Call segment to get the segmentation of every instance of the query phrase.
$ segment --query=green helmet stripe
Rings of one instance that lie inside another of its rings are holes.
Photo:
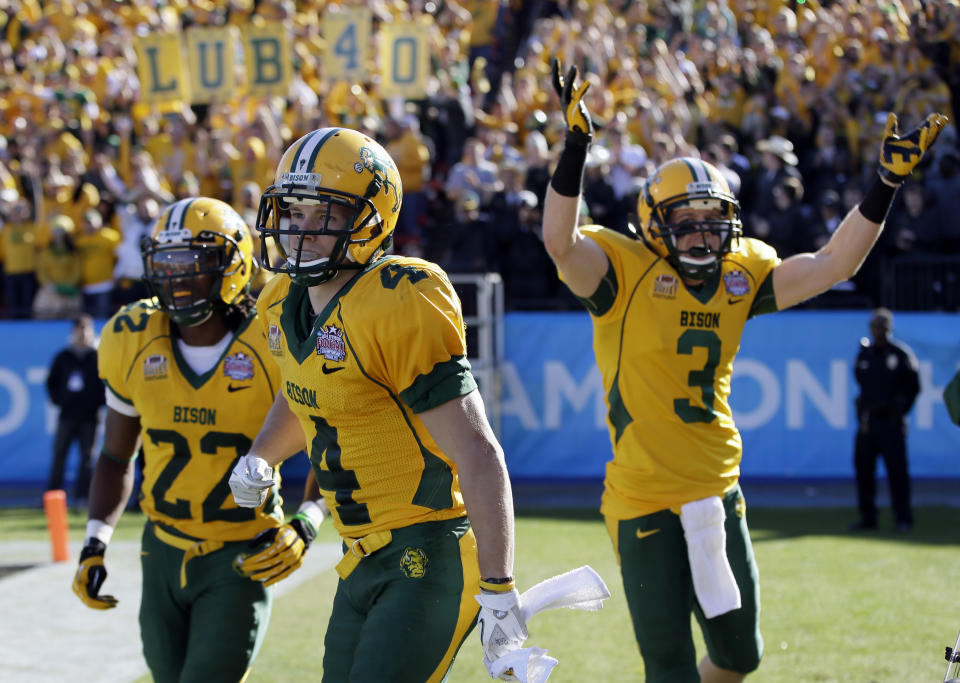
[[[312,169],[320,149],[329,138],[338,133],[342,129],[334,127],[322,129],[315,131],[306,137],[300,146],[292,160],[290,172],[307,172]]]
[[[173,226],[177,226],[182,230],[185,215],[190,205],[195,201],[196,197],[191,197],[180,200],[174,203],[169,209],[167,215],[167,219],[164,225],[164,230],[169,230]]]

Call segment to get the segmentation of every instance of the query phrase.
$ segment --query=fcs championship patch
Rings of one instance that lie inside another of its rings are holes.
[[[270,352],[274,355],[282,355],[281,345],[282,341],[282,333],[280,327],[274,323],[270,323],[268,331],[268,344]]]
[[[742,296],[746,294],[750,291],[749,281],[745,274],[740,269],[735,269],[723,275],[723,280],[727,293],[733,296]]]
[[[663,298],[668,298],[672,299],[676,297],[678,285],[678,278],[671,274],[665,273],[657,276],[654,281],[653,292],[653,296]]]
[[[406,577],[415,579],[422,578],[425,574],[425,570],[429,560],[425,553],[422,549],[407,547],[404,551],[400,562],[402,571]]]
[[[240,381],[252,379],[254,375],[254,367],[252,357],[242,352],[227,355],[223,362],[224,371],[224,375],[234,380]]]
[[[149,355],[144,361],[144,378],[147,380],[161,379],[167,377],[167,360],[165,356],[161,355]]]
[[[317,355],[321,355],[326,359],[332,361],[344,361],[346,358],[345,343],[342,330],[332,324],[325,327],[321,326],[317,333]]]

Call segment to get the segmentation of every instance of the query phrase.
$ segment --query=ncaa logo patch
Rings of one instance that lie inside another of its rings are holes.
[[[750,287],[749,281],[746,275],[739,269],[735,269],[723,275],[723,280],[727,293],[733,296],[742,296],[750,292]]]
[[[677,293],[678,283],[678,278],[671,274],[665,273],[657,276],[654,282],[652,295],[656,297],[667,298],[675,298]]]
[[[425,574],[425,568],[429,561],[427,556],[423,550],[418,548],[407,547],[404,551],[400,562],[401,568],[404,574],[407,578],[422,578]]]
[[[282,338],[282,334],[279,326],[273,323],[270,323],[268,331],[268,344],[270,352],[275,355],[282,355],[281,344]]]
[[[254,367],[252,357],[242,352],[228,355],[224,360],[224,375],[234,380],[242,381],[252,379],[254,375]]]
[[[161,355],[150,355],[144,361],[144,378],[147,380],[161,379],[167,377],[167,360],[165,356]]]
[[[342,330],[332,324],[325,327],[321,326],[317,333],[317,355],[322,355],[325,359],[333,361],[342,361],[346,359],[345,345]]]

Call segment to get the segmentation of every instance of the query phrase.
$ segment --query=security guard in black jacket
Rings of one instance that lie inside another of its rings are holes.
[[[861,348],[856,359],[855,376],[860,388],[860,396],[855,400],[859,426],[855,441],[854,465],[856,473],[860,519],[850,528],[854,530],[868,530],[877,528],[876,489],[876,468],[878,455],[883,457],[888,479],[896,531],[909,531],[913,524],[910,496],[910,484],[906,452],[907,416],[920,390],[916,358],[907,347],[892,340],[892,314],[887,308],[875,310],[869,324],[872,340],[861,338]]]

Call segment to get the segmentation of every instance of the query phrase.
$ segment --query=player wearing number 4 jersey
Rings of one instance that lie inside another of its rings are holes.
[[[273,242],[284,261],[269,265],[290,277],[272,279],[257,301],[259,316],[266,329],[270,352],[282,368],[281,390],[260,434],[229,480],[238,504],[257,505],[274,487],[271,468],[301,448],[307,448],[318,483],[344,544],[345,556],[338,566],[339,582],[325,636],[323,681],[382,681],[419,683],[442,680],[478,615],[487,621],[481,639],[488,662],[521,645],[525,636],[512,577],[513,551],[512,500],[502,451],[491,430],[466,356],[465,329],[459,300],[443,270],[424,260],[386,255],[403,201],[400,178],[393,160],[373,139],[351,129],[327,128],[311,132],[289,147],[280,162],[275,183],[263,195],[257,224],[266,242]]]
[[[552,75],[568,127],[565,144],[545,199],[543,241],[563,280],[590,311],[594,332],[594,349],[606,394],[613,459],[608,465],[601,508],[620,561],[625,590],[648,681],[737,682],[758,667],[761,656],[758,581],[738,480],[742,446],[729,404],[732,365],[746,320],[753,316],[791,307],[854,275],[879,235],[894,193],[935,140],[947,118],[935,113],[909,134],[898,136],[895,116],[890,114],[881,146],[879,176],[860,205],[849,212],[826,245],[817,252],[797,255],[781,262],[770,245],[741,236],[740,207],[719,170],[694,156],[669,160],[653,172],[638,194],[636,232],[629,237],[599,226],[577,227],[584,164],[594,129],[582,99],[588,84],[576,84],[576,67],[563,76],[555,60]],[[691,611],[702,628],[708,655],[697,665],[691,631]]]
[[[246,675],[264,637],[272,605],[272,582],[298,566],[306,543],[295,544],[296,557],[276,551],[276,538],[292,540],[287,531],[310,527],[301,519],[282,526],[283,514],[276,494],[256,509],[238,508],[226,482],[234,465],[248,450],[279,389],[279,376],[247,290],[254,267],[250,232],[238,214],[222,201],[193,197],[172,204],[162,214],[142,247],[146,278],[156,297],[126,306],[104,325],[98,353],[100,374],[106,384],[108,411],[103,451],[97,463],[91,487],[88,534],[74,582],[74,591],[89,608],[108,609],[116,605],[116,597],[99,593],[105,578],[104,551],[131,491],[138,440],[144,456],[140,504],[148,519],[143,532],[141,558],[143,583],[139,622],[145,658],[155,681],[239,681]],[[235,570],[238,559],[257,567],[257,572]],[[248,543],[262,533],[260,547],[253,551]],[[262,553],[275,559],[264,567]],[[323,516],[316,513],[310,523],[315,526]]]

